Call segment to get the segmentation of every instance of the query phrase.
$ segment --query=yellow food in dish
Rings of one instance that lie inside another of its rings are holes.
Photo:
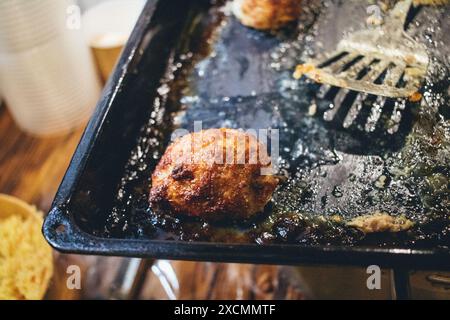
[[[49,282],[53,272],[53,265],[52,250],[43,237],[41,230],[43,220],[41,215],[37,212],[35,208],[12,197],[0,195],[0,300],[37,300],[43,298],[47,289]]]

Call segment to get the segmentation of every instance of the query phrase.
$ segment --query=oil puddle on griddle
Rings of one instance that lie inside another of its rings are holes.
[[[342,2],[324,1],[322,5],[306,1],[300,24],[273,34],[267,34],[244,27],[224,10],[213,9],[210,16],[204,18],[215,31],[204,32],[209,36],[210,51],[206,56],[184,51],[173,65],[167,82],[160,87],[160,96],[149,124],[142,130],[142,134],[127,166],[125,175],[119,188],[117,204],[108,219],[105,232],[111,237],[123,237],[234,242],[328,244],[371,244],[375,245],[446,246],[450,243],[449,206],[449,184],[450,136],[449,123],[441,111],[449,107],[448,92],[449,77],[447,56],[438,48],[440,41],[447,44],[438,29],[442,8],[423,13],[422,22],[433,14],[435,18],[433,32],[423,26],[419,16],[412,29],[421,41],[430,39],[434,58],[423,94],[427,103],[420,106],[398,101],[391,104],[391,109],[400,104],[402,123],[393,135],[382,127],[369,134],[357,126],[345,130],[323,120],[323,114],[329,108],[330,100],[316,98],[318,86],[305,80],[294,81],[291,75],[296,64],[301,63],[333,36],[329,33],[322,39],[324,21],[331,10],[350,10],[354,16],[355,7],[344,9]],[[151,170],[163,151],[161,141],[167,142],[169,137],[158,132],[157,119],[168,113],[172,115],[174,128],[182,127],[192,131],[195,121],[202,121],[203,129],[222,127],[249,129],[276,128],[280,133],[280,172],[288,178],[276,191],[266,211],[252,221],[222,225],[212,225],[204,221],[156,214],[149,209],[147,199]],[[344,225],[350,218],[382,210],[396,216],[402,214],[414,221],[415,225],[411,231],[395,234],[383,234],[367,236]]]

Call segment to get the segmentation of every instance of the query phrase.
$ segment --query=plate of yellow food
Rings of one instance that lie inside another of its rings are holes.
[[[0,194],[0,300],[38,300],[43,299],[47,290],[53,271],[53,263],[52,250],[45,240],[41,231],[43,220],[42,213],[38,211],[35,207],[28,204],[21,200],[11,196]]]

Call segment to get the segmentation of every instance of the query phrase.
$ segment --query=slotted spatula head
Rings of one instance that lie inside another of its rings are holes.
[[[425,47],[408,36],[404,31],[404,25],[409,10],[412,4],[412,0],[407,0],[398,2],[385,19],[384,25],[352,33],[347,36],[339,42],[336,51],[326,54],[324,59],[310,61],[297,67],[294,77],[298,79],[304,74],[315,81],[320,83],[374,95],[394,98],[411,97],[417,92],[426,74],[429,60]]]

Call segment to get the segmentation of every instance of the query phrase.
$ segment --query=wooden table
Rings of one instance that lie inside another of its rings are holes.
[[[47,138],[37,138],[26,134],[17,127],[5,107],[0,107],[0,192],[15,196],[35,205],[43,212],[47,212],[83,131],[83,126],[66,134]],[[281,267],[189,262],[163,263],[162,267],[171,269],[176,275],[176,283],[172,297],[154,274],[159,272],[157,268],[148,272],[138,298],[147,299],[165,299],[169,298],[200,299],[271,298],[275,297],[302,298],[302,293],[290,285],[281,292],[278,285]],[[62,254],[55,252],[55,273],[47,295],[47,299],[110,298],[115,295],[117,283],[117,275],[123,272],[123,267],[131,260],[124,258],[70,255]],[[66,285],[68,275],[66,271],[69,265],[78,265],[82,272],[82,285],[80,290],[69,290]]]

